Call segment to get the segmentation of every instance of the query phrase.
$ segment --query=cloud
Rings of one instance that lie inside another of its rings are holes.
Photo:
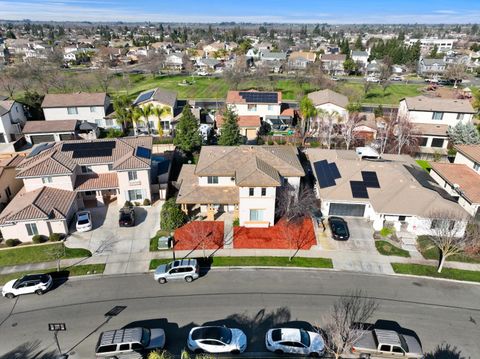
[[[452,15],[458,14],[458,12],[451,10],[437,10],[432,12],[435,14],[439,14]]]

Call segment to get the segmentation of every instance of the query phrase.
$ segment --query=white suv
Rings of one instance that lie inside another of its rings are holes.
[[[199,267],[198,263],[196,259],[184,259],[180,260],[176,260],[167,264],[163,264],[157,267],[154,273],[154,279],[161,284],[174,280],[184,280],[187,282],[191,282],[199,277]]]
[[[3,286],[2,291],[2,295],[7,298],[11,299],[19,295],[26,294],[30,294],[34,293],[38,295],[42,295],[43,294],[50,289],[53,283],[53,280],[51,276],[47,274],[34,274],[30,275],[26,275],[21,278],[12,280],[8,282]]]

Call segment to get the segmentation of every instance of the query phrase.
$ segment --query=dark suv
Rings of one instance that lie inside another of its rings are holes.
[[[343,218],[333,216],[328,218],[328,222],[332,233],[332,237],[337,240],[348,240],[350,235],[347,223]]]
[[[122,227],[130,227],[135,225],[135,212],[133,207],[124,207],[120,209],[119,214],[119,226]]]

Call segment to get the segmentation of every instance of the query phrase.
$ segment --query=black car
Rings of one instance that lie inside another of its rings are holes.
[[[339,217],[329,217],[328,221],[332,233],[332,237],[337,240],[348,240],[349,238],[349,231],[347,223],[345,220]]]
[[[120,209],[119,216],[119,226],[122,227],[130,227],[135,225],[135,212],[133,207],[124,207]]]

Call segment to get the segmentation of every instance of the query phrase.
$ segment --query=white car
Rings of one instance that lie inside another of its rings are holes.
[[[195,73],[199,76],[209,76],[209,73],[206,71],[198,71]]]
[[[368,77],[367,76],[366,81],[368,82],[377,83],[381,81],[378,78],[374,77],[370,77],[372,76]]]
[[[247,346],[247,340],[246,336],[242,330],[234,328],[228,328],[224,326],[205,326],[201,327],[195,327],[191,329],[187,341],[187,345],[190,350],[196,353],[200,353],[204,352],[211,353],[227,353],[238,354],[244,352]]]
[[[8,282],[3,286],[2,291],[2,296],[11,299],[19,295],[36,293],[38,295],[42,295],[52,287],[53,281],[52,277],[47,274],[33,274],[31,275],[26,275],[21,278],[12,280]]]
[[[317,333],[304,330],[305,329],[287,328],[275,328],[268,331],[265,338],[266,346],[268,350],[277,354],[294,354],[306,356],[314,356],[318,357],[323,355],[325,351],[325,344],[321,335]]]
[[[92,228],[92,224],[91,215],[89,211],[78,211],[76,217],[77,217],[76,224],[76,230],[79,232],[83,232],[90,231]]]

